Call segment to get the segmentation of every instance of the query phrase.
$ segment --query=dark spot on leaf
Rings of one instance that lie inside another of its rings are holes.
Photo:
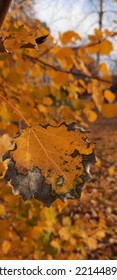
[[[37,40],[35,40],[37,44],[42,44],[44,41],[45,43],[45,41],[48,36],[48,34],[37,38],[35,39]]]
[[[73,153],[70,155],[74,158],[78,155],[80,155],[80,153],[75,149]]]

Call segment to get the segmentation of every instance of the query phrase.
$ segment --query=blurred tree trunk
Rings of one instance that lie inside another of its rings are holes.
[[[102,31],[103,27],[103,20],[104,12],[105,0],[99,0],[100,3],[98,4],[100,5],[99,12],[99,30]],[[97,65],[101,64],[100,63],[100,53],[97,53]],[[100,39],[99,42],[100,44]]]

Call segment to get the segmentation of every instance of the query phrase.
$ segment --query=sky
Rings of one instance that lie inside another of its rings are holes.
[[[98,16],[99,6],[100,0],[36,0],[36,8],[35,10],[37,15],[41,20],[46,22],[51,29],[52,34],[54,34],[54,36],[57,36],[58,31],[62,31],[61,32],[73,29],[82,34],[87,33],[91,33],[93,29],[93,28],[98,26]],[[106,25],[107,29],[112,23],[112,18],[117,20],[117,13],[115,13],[117,8],[117,4],[112,0],[104,0],[106,13],[105,14],[104,21]],[[113,13],[113,15],[111,11],[115,12]]]
[[[36,11],[38,16],[42,21],[46,21],[46,22],[51,29],[52,34],[56,37],[57,37],[58,31],[64,32],[65,31],[70,30],[74,30],[79,31],[82,35],[82,31],[86,30],[86,33],[90,28],[91,30],[91,26],[95,21],[95,19],[90,15],[89,14],[91,11],[91,4],[90,0],[87,6],[87,0],[59,0],[38,0],[40,1],[36,1]],[[85,18],[86,16],[87,18],[87,23],[86,25]]]
[[[99,5],[100,1],[98,0],[35,0],[36,3],[35,8],[36,15],[39,19],[47,24],[51,31],[52,35],[56,38],[58,37],[58,32],[64,32],[68,30],[73,30],[79,33],[79,34],[82,38],[83,36],[84,42],[87,37],[87,35],[93,33],[93,29],[98,27],[98,17]],[[117,32],[117,23],[113,24],[112,25],[112,20],[115,20],[117,22],[117,3],[116,3],[112,0],[104,0],[104,6],[106,13],[105,11],[104,18],[104,28],[112,28],[116,30]],[[111,54],[111,57],[117,60],[117,38],[114,42],[114,50]]]

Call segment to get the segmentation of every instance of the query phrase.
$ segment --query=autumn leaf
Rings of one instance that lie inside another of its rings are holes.
[[[8,153],[11,159],[8,164],[8,168],[5,175],[5,180],[10,182],[14,189],[14,193],[18,194],[19,192],[25,200],[32,198],[32,196],[44,202],[48,206],[58,197],[64,201],[66,198],[77,199],[80,197],[82,187],[87,179],[89,179],[89,165],[91,162],[95,162],[94,145],[87,142],[87,135],[85,131],[79,128],[75,122],[68,125],[66,123],[62,123],[59,127],[48,125],[38,125],[24,129],[21,135],[17,137],[15,142],[16,148]]]
[[[98,42],[94,44],[89,44],[86,49],[87,49],[87,50],[90,54],[94,54],[98,52],[102,55],[109,55],[110,53],[113,49],[112,43],[111,42],[107,40],[104,40],[102,41],[98,43]]]
[[[21,48],[29,48],[34,49],[37,43],[37,45],[44,43],[48,35],[44,35],[46,36],[42,36],[35,39],[35,44],[29,43],[22,45]]]
[[[107,118],[117,117],[117,105],[115,104],[102,104],[101,109],[101,113]]]
[[[1,248],[4,254],[7,255],[9,252],[11,248],[11,242],[8,240],[4,240],[2,244],[2,248]]]
[[[97,118],[97,114],[92,110],[84,110],[84,114],[85,113],[87,117],[90,122],[95,122]]]
[[[59,38],[63,45],[64,44],[65,45],[69,43],[73,43],[74,41],[81,40],[81,38],[78,33],[77,33],[73,31],[68,31],[63,34],[61,34],[60,33]]]
[[[0,41],[0,51],[3,52],[11,52],[11,53],[17,50],[18,49],[23,48],[34,49],[38,49],[38,45],[43,44],[46,39],[48,35],[48,34],[43,36],[37,37],[36,36],[36,31],[32,29],[28,31],[24,25],[22,25],[17,28],[16,28],[13,26],[11,26],[11,28],[9,36],[6,37]]]
[[[12,139],[10,138],[8,134],[5,134],[1,136],[0,139],[0,159],[2,155],[7,152],[8,149],[12,149],[14,145],[12,146],[11,142],[12,144]]]
[[[113,49],[112,43],[110,41],[106,40],[105,40],[101,42],[99,46],[99,50],[101,55],[109,55],[110,53]]]
[[[116,172],[115,167],[114,166],[110,166],[108,169],[108,172],[110,176],[113,176]]]
[[[104,96],[108,102],[112,103],[115,99],[116,98],[114,93],[113,93],[109,90],[105,90],[104,95]]]

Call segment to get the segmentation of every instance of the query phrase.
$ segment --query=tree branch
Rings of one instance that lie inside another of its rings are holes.
[[[45,66],[54,70],[54,71],[68,74],[71,74],[76,77],[81,78],[92,80],[90,79],[96,79],[98,81],[107,83],[111,85],[112,84],[116,86],[117,86],[117,83],[116,83],[112,81],[107,80],[100,77],[94,75],[90,76],[87,75],[83,73],[72,71],[62,69],[59,67],[57,67],[46,62],[40,59],[32,57],[26,54],[23,55],[23,56],[28,58],[29,59],[30,59],[35,62],[37,61],[41,64]]]

